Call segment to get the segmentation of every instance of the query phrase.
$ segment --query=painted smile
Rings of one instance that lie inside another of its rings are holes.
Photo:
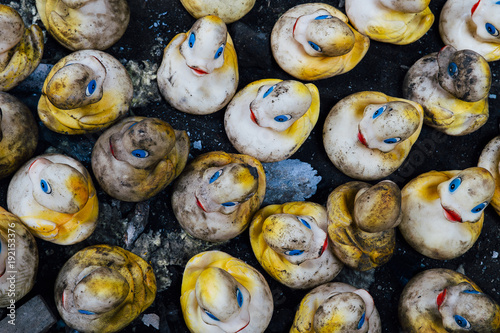
[[[117,159],[114,153],[114,151],[113,146],[111,140],[111,136],[109,139],[109,144],[110,152],[113,157],[113,158]]]
[[[242,328],[237,331],[236,332],[236,333],[241,331],[246,328],[249,324],[250,322],[247,323],[247,324],[242,327]]]
[[[188,66],[195,74],[200,75],[205,75],[209,73],[207,72],[202,70],[194,67]]]
[[[260,126],[252,109],[250,107],[250,117],[253,122],[259,126]]]
[[[368,147],[366,140],[362,134],[360,130],[358,133],[358,139],[364,146]]]
[[[207,211],[205,209],[197,197],[195,195],[196,201],[196,203],[198,206],[199,207],[205,212]]]
[[[324,253],[328,246],[328,237],[326,237],[323,245],[319,253],[319,257],[320,256]]]
[[[456,212],[450,209],[448,209],[442,206],[444,213],[446,219],[452,222],[462,222],[462,219],[460,215]]]
[[[438,308],[439,309],[442,304],[443,303],[446,296],[446,289],[445,289],[440,293],[438,295],[436,301]]]

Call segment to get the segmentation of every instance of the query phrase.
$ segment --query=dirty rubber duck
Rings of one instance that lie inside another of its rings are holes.
[[[226,109],[224,125],[227,136],[233,145],[240,153],[252,156],[263,162],[274,162],[287,159],[295,153],[309,136],[318,119],[320,103],[318,88],[312,83],[305,84],[294,80],[262,79],[251,83],[236,94]]]
[[[166,122],[158,118],[138,117],[127,117],[104,132],[99,138],[94,146],[91,159],[93,172],[100,186],[107,194],[122,201],[137,202],[147,200],[160,192],[176,178],[185,167],[189,152],[189,139],[185,131],[175,130]]]
[[[423,123],[423,109],[418,103],[408,100],[388,96],[380,92],[364,91],[349,95],[337,103],[330,111],[325,121],[323,132],[323,138],[324,146],[328,156],[337,169],[352,178],[363,180],[375,180],[383,178],[391,174],[404,162],[420,133]]]
[[[54,299],[59,313],[66,324],[73,329],[83,332],[96,332],[105,333],[116,332],[124,328],[152,304],[156,296],[156,281],[153,269],[145,260],[138,256],[117,246],[103,245],[93,245],[80,250],[68,260],[60,270],[55,283]]]
[[[332,333],[355,332],[382,333],[380,317],[371,295],[365,289],[358,289],[348,284],[340,282],[332,282],[318,286],[305,295],[300,304],[296,313],[290,333]]]
[[[382,42],[400,45],[404,45],[412,43],[421,38],[430,28],[434,21],[434,16],[429,7],[430,0],[404,0],[400,1],[386,0],[346,0],[345,5],[346,13],[350,21],[356,30],[374,40]]]
[[[490,141],[483,149],[479,158],[477,166],[487,169],[491,174],[495,181],[495,191],[493,197],[491,201],[491,205],[500,216],[500,171],[499,167],[500,163],[500,136],[497,136]]]
[[[408,282],[400,296],[398,310],[399,320],[404,332],[410,333],[423,332],[434,332],[438,333],[455,332],[500,332],[500,307],[492,298],[482,292],[480,288],[467,276],[449,269],[439,268],[425,270],[417,274]]]
[[[201,18],[196,21],[188,32],[176,35],[165,48],[163,58],[157,73],[157,78],[159,89],[165,100],[178,110],[195,115],[204,115],[214,113],[227,105],[235,93],[237,88],[239,79],[237,58],[233,43],[224,23],[219,17],[210,15]]]
[[[500,5],[498,1],[482,0],[448,0],[442,8],[439,23],[439,29],[441,37],[445,45],[451,45],[459,50],[466,49],[472,50],[480,54],[489,62],[500,59],[500,34],[498,29],[500,29]]]
[[[38,128],[32,113],[30,109],[17,98],[5,92],[0,92],[0,179],[5,177],[18,170],[20,166],[26,162],[34,154],[38,141]]]
[[[328,225],[328,234],[331,240],[331,245],[334,253],[343,263],[356,270],[365,271],[385,264],[391,258],[395,248],[396,228],[401,221],[402,216],[401,205],[401,193],[399,188],[393,181],[385,180],[373,186],[367,183],[356,181],[349,182],[334,189],[327,199]]]
[[[36,6],[41,19],[45,27],[55,40],[68,49],[73,51],[87,49],[104,50],[110,47],[118,41],[122,36],[127,28],[130,17],[130,10],[126,0],[83,0],[79,1],[65,0],[36,0]]]
[[[41,28],[32,24],[30,28],[26,28],[22,18],[16,10],[6,5],[0,4],[0,30],[2,34],[0,45],[0,91],[8,91],[16,86],[30,75],[37,67],[42,59],[44,48],[44,38]]]
[[[488,96],[490,90],[492,78],[489,64],[482,56],[471,50],[463,50],[457,51],[453,46],[446,46],[438,52],[427,55],[416,62],[407,73],[403,85],[403,94],[404,98],[412,100],[422,105],[424,112],[424,124],[432,127],[447,134],[456,136],[468,134],[475,131],[485,124],[489,117]]]
[[[171,200],[174,213],[181,226],[190,236],[210,242],[222,242],[235,237],[244,231],[248,226],[254,213],[258,210],[264,198],[266,186],[265,173],[261,163],[253,157],[242,154],[231,154],[220,151],[216,151],[203,154],[199,156],[186,166],[183,172],[175,182]]]
[[[252,333],[264,332],[272,317],[274,306],[271,291],[264,277],[254,268],[243,261],[221,251],[206,251],[192,257],[186,265],[182,279],[181,294],[180,302],[185,322],[191,332],[196,333],[220,333],[229,332]]]
[[[444,260],[452,259],[460,256],[472,247],[481,233],[484,217],[484,210],[492,198],[495,190],[495,182],[490,172],[484,168],[473,167],[463,170],[441,171],[430,171],[415,178],[405,185],[402,191],[402,202],[403,218],[398,228],[407,242],[418,252],[433,259]]]
[[[70,245],[82,241],[92,234],[97,224],[98,212],[98,198],[90,175],[80,162],[70,157],[60,154],[44,154],[32,158],[15,173],[9,184],[7,195],[8,210],[19,217],[35,236],[59,245]]]
[[[253,7],[255,3],[255,0],[243,0],[239,1],[225,0],[180,0],[185,9],[194,17],[198,19],[207,15],[214,15],[218,16],[227,24],[237,21],[247,14]]]
[[[32,288],[35,283],[39,261],[37,245],[34,237],[17,216],[8,212],[0,206],[0,308],[5,308],[24,297]],[[11,288],[12,276],[11,272],[15,272],[15,291],[14,296]],[[15,253],[15,260],[12,259],[12,253]]]
[[[254,215],[249,229],[251,245],[256,258],[269,275],[281,283],[291,288],[300,289],[309,289],[330,281],[341,271],[343,264],[335,257],[329,245],[327,230],[327,214],[324,206],[311,202],[290,202],[280,205],[270,205],[263,208]]]
[[[334,7],[323,3],[309,3],[293,7],[283,14],[274,25],[271,35],[271,47],[274,58],[278,64],[284,71],[298,79],[311,81],[328,78],[348,72],[356,66],[363,58],[368,50],[370,42],[368,37],[361,34],[349,25],[347,16]]]

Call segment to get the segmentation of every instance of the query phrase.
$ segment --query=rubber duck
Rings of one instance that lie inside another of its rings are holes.
[[[371,295],[365,289],[358,289],[348,284],[340,282],[331,282],[316,287],[304,296],[297,310],[290,333],[328,333],[357,332],[378,333],[382,332],[380,317]]]
[[[413,277],[404,288],[399,300],[398,314],[400,323],[404,332],[434,332],[438,333],[455,332],[500,332],[500,306],[491,298],[485,294],[481,290],[471,279],[460,273],[445,268],[436,268],[423,271]]]
[[[228,240],[235,237],[244,231],[248,226],[254,213],[258,210],[264,198],[266,186],[266,177],[262,164],[253,157],[242,154],[232,154],[219,151],[215,151],[200,155],[187,165],[183,172],[175,182],[171,200],[174,213],[182,228],[193,237],[211,242],[219,242]]]
[[[14,214],[7,212],[4,208],[0,207],[0,308],[4,308],[21,299],[31,290],[35,283],[39,262],[38,251],[36,242],[32,234]],[[15,293],[12,289],[12,274],[15,274]]]
[[[266,272],[279,282],[291,288],[298,289],[309,289],[330,281],[342,270],[343,264],[335,257],[329,245],[327,230],[327,214],[324,206],[311,202],[290,202],[280,205],[270,205],[261,209],[254,215],[249,229],[251,245],[255,256]]]
[[[68,156],[60,154],[43,154],[31,159],[20,168],[14,175],[9,184],[7,194],[7,202],[8,210],[19,217],[36,237],[61,245],[69,245],[77,243],[87,238],[94,230],[97,224],[98,212],[98,200],[92,180],[88,172],[80,162]]]
[[[197,19],[209,15],[215,15],[219,17],[227,24],[237,21],[247,14],[253,7],[255,3],[255,0],[244,0],[240,1],[222,0],[217,1],[205,0],[181,0],[181,2],[184,7],[191,15]]]
[[[447,45],[438,52],[427,55],[417,61],[409,70],[406,75],[403,86],[403,96],[420,104],[424,110],[424,124],[432,127],[447,134],[456,136],[468,134],[477,130],[486,122],[489,116],[488,97],[492,79],[489,64],[482,56],[471,50],[462,50],[458,51],[452,46]]]
[[[36,6],[41,19],[45,27],[55,40],[65,47],[73,51],[88,49],[100,50],[104,50],[110,47],[118,41],[122,36],[127,28],[130,17],[130,10],[126,0],[83,0],[79,1],[65,0],[36,0]]]
[[[500,136],[498,136],[489,141],[488,143],[484,148],[481,153],[477,166],[484,168],[490,172],[493,177],[495,181],[495,189],[493,197],[490,204],[500,216],[500,172],[499,168],[500,158]]]
[[[5,92],[0,92],[0,179],[4,178],[14,172],[32,156],[35,151],[38,141],[38,128],[32,113],[28,107],[17,98]]]
[[[339,101],[330,111],[325,121],[323,132],[323,138],[324,146],[328,156],[337,169],[350,177],[361,180],[375,180],[383,178],[391,174],[404,162],[420,133],[423,123],[423,109],[418,103],[408,100],[388,96],[380,92],[362,91],[350,95]]]
[[[356,31],[348,22],[348,17],[336,8],[324,3],[308,3],[293,7],[283,14],[274,25],[270,38],[272,51],[275,60],[284,71],[298,79],[310,81],[328,78],[348,72],[360,62],[368,50],[370,42],[369,38]]]
[[[206,251],[192,257],[186,265],[182,279],[181,294],[180,302],[185,322],[191,332],[196,333],[213,333],[236,332],[244,333],[257,332],[264,332],[271,319],[274,306],[271,291],[264,277],[254,268],[243,261],[221,251]]]
[[[176,35],[165,48],[163,58],[157,73],[157,78],[159,89],[165,100],[178,110],[191,114],[200,115],[210,114],[220,110],[227,105],[236,92],[239,78],[237,58],[233,43],[224,22],[217,16],[210,15],[199,18],[188,32]]]
[[[125,68],[117,59],[106,53],[94,50],[84,50],[75,52],[63,58],[52,68],[44,82],[40,99],[38,105],[38,115],[47,128],[53,131],[64,134],[84,134],[108,128],[115,123],[128,112],[133,95],[133,88],[131,80]]]
[[[497,28],[500,15],[500,5],[498,1],[464,0],[458,1],[452,0],[448,0],[444,5],[441,11],[439,25],[439,29],[442,40],[447,45],[451,45],[459,50],[466,49],[472,50],[480,54],[489,62],[500,59],[500,42],[499,31]]]
[[[393,181],[385,180],[373,185],[358,181],[352,181],[338,187],[331,192],[327,200],[328,224],[328,232],[334,254],[345,264],[354,269],[364,271],[383,265],[391,258],[394,251],[396,234],[395,229],[401,221],[402,216],[401,205],[401,191]]]
[[[44,48],[43,34],[41,28],[36,25],[31,25],[30,28],[26,28],[22,18],[16,10],[6,5],[0,4],[0,30],[2,34],[0,45],[0,91],[7,91],[13,88],[30,75],[37,67],[42,59]]]
[[[231,143],[240,153],[252,156],[263,162],[274,162],[287,159],[295,153],[309,136],[319,117],[319,93],[317,87],[312,83],[304,84],[295,80],[263,79],[251,83],[236,94],[226,109],[224,123],[226,133]]]
[[[99,184],[104,191],[111,196],[122,201],[137,202],[147,200],[160,192],[176,178],[185,167],[189,152],[189,139],[185,131],[175,130],[166,122],[158,118],[138,117],[128,117],[106,130],[98,139],[94,146],[91,159],[93,172]]]
[[[492,198],[495,190],[495,183],[493,177],[488,170],[478,167],[473,167],[463,170],[441,171],[431,171],[423,174],[410,181],[402,190],[402,205],[403,217],[399,228],[406,241],[418,252],[433,259],[444,260],[456,258],[463,254],[473,246],[479,236],[482,229],[484,217],[484,210]]]
[[[434,16],[429,7],[430,0],[405,0],[401,1],[387,0],[346,0],[345,5],[346,14],[354,27],[361,33],[376,41],[400,45],[404,45],[412,43],[421,38],[430,28],[434,21]]]
[[[153,303],[156,296],[156,281],[153,269],[146,261],[133,253],[116,246],[104,245],[93,245],[80,250],[68,260],[60,270],[55,283],[54,299],[59,313],[66,324],[73,329],[83,332],[99,332],[106,333],[120,331],[136,318]]]

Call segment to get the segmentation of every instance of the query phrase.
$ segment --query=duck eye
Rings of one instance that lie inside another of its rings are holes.
[[[312,48],[316,51],[318,52],[322,52],[322,50],[320,46],[319,46],[315,43],[311,41],[308,41],[308,42],[311,47]]]
[[[273,119],[277,122],[285,122],[291,119],[291,116],[289,115],[281,115],[277,116]]]
[[[216,321],[220,321],[218,318],[208,311],[206,309],[205,312],[208,316],[209,317],[212,319]]]
[[[96,88],[96,82],[95,80],[91,80],[88,85],[86,89],[86,96],[90,96],[95,92]]]
[[[480,294],[482,293],[476,290],[464,290],[463,293],[470,294]]]
[[[357,330],[361,329],[365,321],[366,311],[361,317],[358,323],[357,329],[359,329]]]
[[[52,191],[50,184],[45,180],[43,178],[40,182],[40,186],[43,192],[47,194],[50,194]]]
[[[303,254],[304,251],[302,250],[290,250],[288,251],[284,251],[285,255],[296,256]]]
[[[454,317],[456,324],[462,328],[466,328],[467,329],[471,327],[470,323],[464,318],[463,317],[459,315],[455,315]]]
[[[137,149],[132,151],[132,155],[138,158],[145,158],[149,156],[149,152],[145,150],[141,149]]]
[[[133,127],[139,123],[137,122],[135,122],[129,126],[128,129],[132,128]]]
[[[384,142],[388,144],[394,144],[400,141],[402,139],[398,137],[394,138],[385,139]]]
[[[448,74],[451,76],[455,76],[458,71],[458,67],[457,67],[456,63],[452,62],[448,65]]]
[[[491,35],[496,37],[497,36],[499,35],[499,31],[496,29],[494,25],[490,23],[486,23],[485,26],[486,31]]]
[[[222,206],[227,207],[232,207],[236,205],[238,203],[234,202],[225,202],[227,203],[222,203]]]
[[[471,211],[473,213],[478,213],[482,212],[487,205],[487,203],[485,202],[482,203],[474,207]]]
[[[274,90],[275,86],[270,87],[264,94],[263,97],[264,98],[266,97]]]
[[[224,170],[218,170],[218,171],[214,173],[211,177],[209,181],[209,184],[213,183],[215,181],[222,175],[223,171]]]
[[[94,315],[95,313],[90,311],[84,310],[78,310],[79,313],[87,315]]]
[[[190,48],[193,48],[196,38],[194,33],[191,33],[189,37],[188,44]]]
[[[315,20],[319,20],[328,19],[332,18],[334,16],[328,15],[319,15],[321,16],[317,16],[315,19]]]
[[[461,178],[456,178],[450,183],[449,187],[449,191],[452,193],[457,190],[461,183]]]
[[[220,46],[216,52],[214,58],[214,59],[218,59],[222,54],[224,50],[224,46]]]
[[[372,117],[372,119],[374,119],[378,117],[386,110],[387,106],[388,105],[385,105],[377,109],[374,113]]]
[[[309,223],[304,219],[299,218],[299,221],[303,223],[301,224],[303,224],[309,229],[311,229],[311,227]]]
[[[243,300],[244,302],[243,295],[240,290],[239,287],[236,292],[237,301],[240,308],[243,304]]]

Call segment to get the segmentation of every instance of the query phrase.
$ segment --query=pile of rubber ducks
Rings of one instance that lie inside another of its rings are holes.
[[[435,260],[455,259],[468,251],[481,235],[485,209],[490,203],[500,215],[500,136],[491,140],[481,153],[477,164],[465,169],[428,171],[407,182],[402,188],[386,178],[404,163],[425,124],[447,135],[460,136],[478,131],[489,118],[488,99],[493,77],[488,63],[500,59],[500,2],[481,0],[447,0],[439,19],[439,30],[445,47],[414,62],[404,78],[402,98],[375,91],[358,91],[342,98],[321,118],[319,89],[311,81],[333,78],[357,67],[369,50],[371,41],[401,45],[417,42],[431,27],[435,18],[429,7],[430,0],[345,0],[345,12],[325,3],[307,3],[288,8],[273,25],[269,42],[275,62],[291,79],[261,78],[239,89],[238,56],[226,24],[237,21],[254,8],[255,1],[219,1],[181,0],[182,5],[196,20],[188,31],[178,33],[165,48],[157,72],[157,84],[164,101],[177,111],[201,117],[224,110],[223,125],[228,140],[238,153],[210,151],[191,159],[189,131],[175,129],[163,119],[133,115],[130,109],[134,90],[129,73],[118,59],[105,52],[123,36],[131,18],[127,0],[35,1],[45,31],[71,53],[59,60],[46,76],[36,110],[42,127],[64,135],[99,134],[91,153],[91,171],[75,158],[57,153],[34,155],[38,140],[38,126],[30,108],[8,92],[29,76],[39,66],[44,50],[44,31],[36,25],[26,28],[20,15],[10,7],[0,4],[0,178],[11,177],[7,192],[7,211],[0,206],[0,307],[9,305],[7,271],[10,230],[15,228],[17,256],[17,270],[16,302],[34,287],[39,262],[35,237],[64,246],[78,243],[91,236],[99,222],[98,187],[111,197],[126,202],[142,202],[153,198],[171,185],[170,203],[177,222],[188,236],[215,244],[231,240],[248,230],[251,247],[261,268],[256,268],[220,250],[205,251],[192,257],[186,264],[182,280],[180,304],[185,322],[191,332],[264,332],[272,320],[274,301],[265,273],[286,287],[308,291],[298,306],[290,332],[382,332],[382,322],[372,296],[365,289],[333,280],[344,268],[368,272],[389,262],[395,250],[397,228],[407,243],[419,253]],[[153,267],[139,256],[120,247],[100,243],[80,250],[64,264],[55,282],[54,297],[59,314],[68,326],[82,332],[116,332],[127,326],[154,302],[157,288]],[[404,332],[500,332],[500,306],[465,275],[438,267],[417,273],[405,286],[399,300],[399,321]],[[312,133],[319,119],[323,120],[323,149],[335,168],[353,180],[333,189],[324,204],[299,200],[262,206],[266,192],[266,175],[263,164],[286,160],[297,152]]]

